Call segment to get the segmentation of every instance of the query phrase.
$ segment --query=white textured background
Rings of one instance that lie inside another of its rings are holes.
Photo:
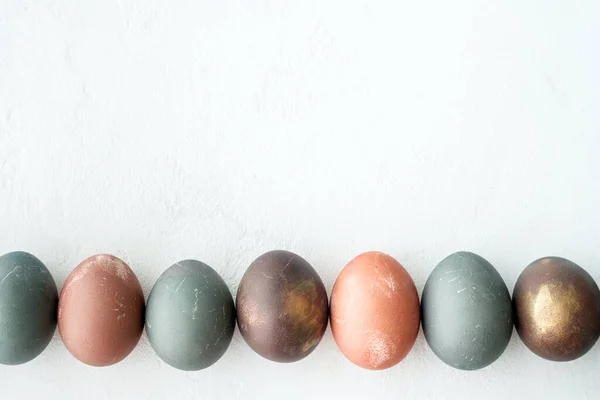
[[[355,254],[372,249],[388,252],[405,265],[421,291],[429,272],[446,254],[464,249],[479,253],[495,265],[511,290],[522,268],[538,257],[557,254],[574,260],[600,281],[600,9],[599,1],[540,1],[240,0],[34,0],[0,0],[0,254],[17,249],[32,252],[46,263],[60,286],[79,261],[94,253],[109,252],[126,260],[137,274],[147,294],[161,272],[179,259],[198,258],[223,274],[233,293],[247,265],[262,252],[277,248],[295,251],[313,263],[330,291],[338,272]],[[329,330],[318,349],[304,361],[287,365],[271,363],[252,353],[238,333],[222,360],[204,372],[184,373],[167,366],[155,356],[145,336],[132,355],[116,366],[98,369],[79,364],[66,350],[57,335],[42,356],[21,367],[0,367],[0,398],[103,399],[107,398],[330,399],[482,399],[597,399],[600,394],[600,343],[582,359],[564,365],[545,361],[529,352],[515,334],[507,351],[494,365],[474,373],[460,372],[444,365],[428,348],[421,334],[412,352],[400,365],[380,373],[362,370],[348,362],[337,349]]]

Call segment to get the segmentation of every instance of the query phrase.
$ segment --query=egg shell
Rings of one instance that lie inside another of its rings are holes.
[[[512,309],[510,294],[501,276],[489,262],[477,254],[462,251],[450,255],[441,261],[431,273],[424,288],[421,300],[422,306],[422,324],[425,337],[433,352],[445,363],[455,368],[463,370],[474,370],[486,367],[499,358],[506,348],[510,340],[513,328]]]
[[[146,330],[150,343],[160,358],[173,367],[183,370],[200,370],[208,367],[220,359],[227,349],[232,339],[235,326],[235,310],[232,296],[226,284],[216,271],[204,263],[194,260],[184,260],[173,265],[160,276],[149,295],[146,313]]]
[[[291,362],[300,360],[309,355],[316,347],[324,335],[328,320],[328,307],[327,294],[322,280],[310,264],[297,254],[281,250],[275,250],[261,255],[249,266],[240,283],[236,300],[240,332],[249,346],[260,355],[270,360],[278,362]]]
[[[595,281],[583,268],[571,261],[560,257],[545,257],[531,263],[521,274],[516,283],[513,294],[513,304],[515,312],[515,325],[521,339],[531,351],[543,358],[554,361],[569,361],[577,359],[587,353],[597,341],[600,334],[600,291]]]
[[[377,370],[389,368],[404,359],[414,345],[419,330],[420,314],[418,294],[412,278],[400,263],[390,256],[380,252],[373,251],[361,254],[349,262],[340,273],[334,285],[331,300],[331,324],[333,335],[338,346],[345,356],[355,364],[363,368]]]
[[[42,353],[49,343],[56,329],[58,296],[57,287],[50,273],[44,264],[34,256],[28,253],[19,251],[6,254],[0,257],[0,364],[11,365],[17,365],[30,361]]]
[[[94,366],[105,366],[114,364],[125,358],[135,347],[139,340],[143,330],[145,305],[142,289],[136,276],[126,263],[112,255],[102,254],[89,257],[74,269],[65,282],[59,300],[58,323],[59,332],[66,347],[77,359],[86,364]]]

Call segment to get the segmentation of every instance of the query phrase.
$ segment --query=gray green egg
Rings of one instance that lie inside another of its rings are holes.
[[[0,364],[11,365],[23,364],[37,357],[48,345],[56,329],[57,319],[58,292],[54,280],[45,265],[33,255],[25,252],[11,252],[0,257]]]
[[[219,360],[230,345],[234,331],[236,314],[232,296],[226,284],[219,274],[209,266],[197,260],[186,260],[174,264],[161,275],[155,284],[149,296],[146,311],[145,329],[152,347],[161,359],[177,369],[191,371],[207,368]]]
[[[513,327],[512,306],[509,291],[501,276],[491,264],[479,255],[469,252],[457,252],[447,257],[438,264],[430,275],[424,288],[421,301],[422,313],[422,325],[425,337],[433,352],[445,363],[455,368],[463,370],[474,370],[484,368],[499,358],[506,348],[511,338]]]

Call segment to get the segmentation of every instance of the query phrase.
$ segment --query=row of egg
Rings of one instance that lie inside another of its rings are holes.
[[[362,253],[347,264],[336,279],[329,305],[325,287],[318,274],[308,262],[294,253],[278,250],[263,254],[250,265],[240,283],[235,304],[227,285],[210,266],[195,260],[182,261],[168,268],[156,282],[145,305],[142,289],[133,271],[122,260],[110,255],[96,255],[85,260],[68,276],[59,298],[54,280],[42,262],[31,254],[15,251],[0,258],[0,363],[13,365],[30,361],[42,352],[53,336],[57,323],[64,345],[78,360],[93,366],[111,365],[125,358],[136,347],[145,326],[150,343],[160,358],[173,367],[184,370],[200,370],[213,364],[225,353],[231,341],[237,319],[241,334],[251,348],[265,358],[279,362],[296,362],[311,353],[323,337],[329,319],[336,343],[350,361],[366,369],[384,369],[399,363],[413,347],[421,324],[427,341],[434,353],[448,365],[466,370],[483,368],[497,359],[509,344],[514,322],[523,341],[535,353],[550,360],[567,361],[580,357],[592,347],[600,334],[600,291],[591,276],[579,266],[563,258],[549,257],[536,260],[524,270],[516,284],[512,299],[502,277],[487,260],[470,252],[453,253],[438,264],[426,282],[420,304],[414,281],[401,264],[388,255],[378,252]]]

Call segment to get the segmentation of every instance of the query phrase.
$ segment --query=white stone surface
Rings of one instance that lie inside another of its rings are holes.
[[[495,265],[511,290],[522,268],[541,255],[561,255],[581,264],[600,282],[600,3],[596,1],[479,1],[299,0],[295,1],[171,0],[1,0],[0,15],[0,253],[21,249],[34,253],[48,265],[60,287],[71,270],[89,254],[109,252],[126,260],[137,274],[147,294],[161,272],[179,259],[198,258],[220,271],[234,293],[247,264],[264,251],[277,248],[293,250],[308,259],[320,273],[330,291],[338,271],[355,255],[370,248],[388,252],[405,265],[421,291],[430,270],[447,254],[463,249],[479,253]],[[502,359],[484,370],[468,373],[447,368],[428,348],[421,334],[405,362],[380,373],[356,368],[340,354],[329,331],[318,349],[302,362],[282,366],[262,359],[247,347],[237,332],[229,351],[213,368],[191,374],[172,369],[155,356],[145,336],[134,352],[119,365],[101,369],[84,366],[68,353],[57,334],[48,349],[35,361],[19,367],[0,367],[0,397],[47,399],[164,398],[193,399],[597,399],[600,394],[600,343],[582,359],[562,365],[534,357],[515,335]]]

